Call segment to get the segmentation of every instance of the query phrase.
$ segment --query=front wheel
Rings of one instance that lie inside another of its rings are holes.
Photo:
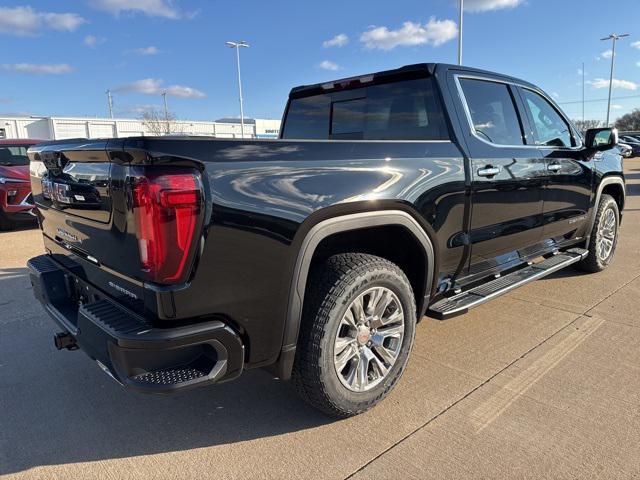
[[[374,406],[386,396],[399,379],[406,365],[415,335],[416,310],[413,292],[407,277],[398,266],[382,258],[364,254],[350,253],[333,256],[312,270],[308,285],[308,296],[305,302],[300,334],[293,371],[293,382],[302,399],[331,416],[346,417],[358,414]]]
[[[589,252],[586,258],[576,265],[581,269],[588,272],[599,272],[607,268],[613,258],[617,244],[618,236],[620,214],[618,206],[614,198],[607,194],[603,194],[597,209],[595,221],[591,234],[588,247]]]

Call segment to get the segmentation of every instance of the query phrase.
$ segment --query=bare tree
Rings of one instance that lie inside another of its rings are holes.
[[[182,133],[184,127],[179,123],[175,114],[168,112],[166,116],[162,111],[152,108],[143,112],[140,117],[144,125],[153,136],[159,136]]]
[[[640,109],[635,109],[631,112],[617,119],[615,123],[615,127],[622,131],[640,131]]]
[[[602,122],[598,120],[573,120],[573,122],[576,127],[580,132],[584,132],[589,129],[593,128],[597,128],[601,126]]]

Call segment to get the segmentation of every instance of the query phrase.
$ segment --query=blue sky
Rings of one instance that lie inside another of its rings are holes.
[[[246,116],[279,119],[290,87],[429,61],[454,63],[456,59],[457,0],[334,1],[281,0],[232,2],[216,0],[78,0],[74,1],[0,0],[0,112],[68,116],[107,116],[106,88],[113,91],[116,116],[135,117],[147,106],[161,107],[160,91],[167,90],[170,110],[183,119],[206,120],[238,115],[237,87],[234,52],[224,45],[227,40],[247,40],[252,46],[241,51]],[[640,1],[631,0],[466,0],[464,64],[514,75],[533,82],[552,94],[572,118],[580,118],[582,110],[581,99],[582,78],[578,71],[585,62],[587,101],[607,98],[610,43],[598,40],[614,32],[632,34],[618,43],[612,118],[640,106]],[[587,102],[586,118],[604,119],[607,101]]]

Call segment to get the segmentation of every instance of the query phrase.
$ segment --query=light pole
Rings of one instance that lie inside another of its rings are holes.
[[[600,40],[603,41],[612,40],[612,48],[611,63],[610,76],[609,89],[607,111],[606,122],[606,126],[609,127],[612,90],[613,79],[614,73],[615,53],[616,43],[619,39],[630,36],[627,34],[622,34],[620,35],[616,34],[612,34],[607,37]]]
[[[460,0],[459,11],[459,23],[458,46],[458,64],[462,66],[462,51],[463,29],[463,16],[464,4],[464,0]]]
[[[226,43],[230,48],[234,48],[236,50],[237,64],[238,85],[239,93],[240,112],[241,124],[241,138],[244,138],[244,118],[243,105],[242,84],[241,80],[240,59],[240,48],[248,48],[249,44],[245,41],[241,41],[237,42],[227,41]]]
[[[167,134],[171,133],[170,132],[169,118],[167,102],[167,93],[165,90],[162,94],[164,106],[164,113],[166,125]]]
[[[585,121],[585,64],[583,61],[582,66],[582,118],[583,124]]]
[[[108,98],[109,116],[112,120],[113,118],[113,103],[112,94],[110,90],[108,89],[106,92]]]

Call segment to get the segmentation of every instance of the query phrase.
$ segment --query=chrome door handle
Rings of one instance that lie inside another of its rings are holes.
[[[547,166],[547,170],[554,173],[560,171],[562,168],[561,164],[555,163]]]
[[[479,169],[477,172],[478,176],[485,177],[491,177],[497,175],[501,171],[500,167],[487,166],[487,167]]]

